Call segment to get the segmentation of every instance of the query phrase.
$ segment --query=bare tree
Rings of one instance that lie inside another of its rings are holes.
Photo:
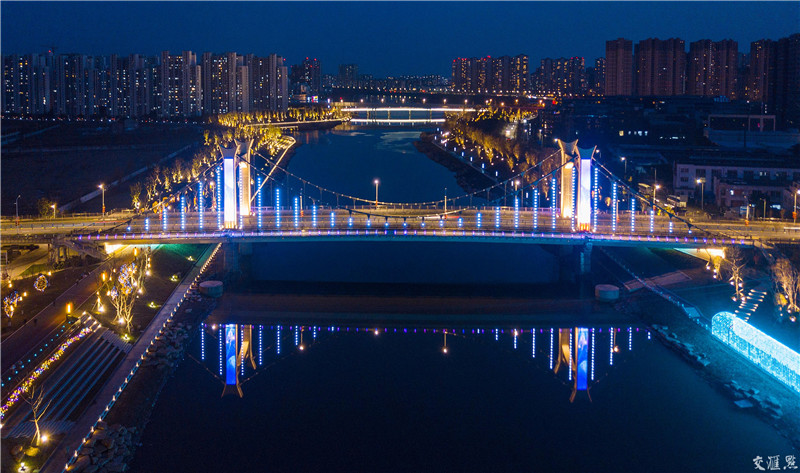
[[[140,207],[141,203],[142,184],[139,180],[130,186],[130,193],[132,205],[133,209],[137,209]]]
[[[746,263],[743,251],[739,247],[735,246],[730,248],[725,252],[730,265],[730,281],[734,286],[737,300],[741,300],[742,296],[743,277],[746,267]]]
[[[773,280],[777,290],[781,290],[787,300],[788,307],[789,311],[798,310],[797,301],[797,296],[800,289],[800,275],[797,270],[793,267],[789,260],[785,258],[779,258],[772,266]]]
[[[34,446],[38,447],[41,443],[42,439],[42,435],[40,425],[40,421],[47,411],[52,401],[52,400],[45,403],[44,393],[43,389],[31,386],[30,390],[24,394],[24,399],[30,406],[32,413],[32,420],[34,423],[35,429]]]

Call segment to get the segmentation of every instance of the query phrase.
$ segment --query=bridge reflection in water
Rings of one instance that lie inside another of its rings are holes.
[[[550,371],[555,379],[571,388],[569,398],[571,403],[577,399],[591,401],[590,389],[613,372],[615,363],[629,355],[634,346],[651,340],[650,330],[633,326],[621,327],[602,326],[588,327],[468,327],[451,328],[428,326],[421,327],[379,326],[213,324],[205,323],[201,325],[199,363],[223,385],[222,395],[234,394],[243,397],[242,386],[256,376],[265,375],[269,369],[286,357],[311,350],[331,337],[340,335],[424,337],[435,337],[441,340],[438,351],[430,351],[429,356],[453,356],[452,345],[448,348],[448,340],[459,339],[482,343],[495,343],[498,348],[514,351],[532,360],[537,368]]]

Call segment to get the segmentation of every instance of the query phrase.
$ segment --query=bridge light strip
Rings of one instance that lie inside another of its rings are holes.
[[[317,228],[317,205],[315,204],[313,205],[312,206],[312,226],[315,228]]]
[[[557,181],[555,177],[553,177],[551,183],[551,195],[552,193],[551,202],[551,225],[552,231],[556,231],[556,212],[557,206],[556,208],[557,194],[558,196],[557,189]]]
[[[515,350],[517,349],[518,331],[515,329],[513,332],[513,349]]]
[[[185,194],[181,194],[180,199],[180,215],[181,231],[185,231],[186,227],[186,201]]]
[[[630,198],[630,232],[633,233],[635,232],[635,199],[633,195],[631,195]]]
[[[553,358],[554,338],[554,330],[552,327],[550,330],[550,350],[549,365],[549,369],[553,369]]]
[[[632,351],[632,337],[633,332],[631,327],[629,327],[628,330],[629,339],[628,342],[628,350],[631,351]]]
[[[335,227],[335,213],[333,210],[330,214],[330,227],[333,228]]]
[[[577,181],[578,173],[577,166],[573,166],[570,173],[571,177],[571,197],[570,201],[571,205],[571,210],[570,214],[571,218],[571,231],[575,232],[576,228],[577,204]]]
[[[162,205],[162,230],[163,232],[167,232],[168,224],[167,212],[167,208],[163,203]]]
[[[278,326],[277,329],[276,354],[280,356],[281,350],[281,326]]]
[[[537,187],[533,191],[533,229],[538,231],[539,209],[539,192]]]
[[[463,228],[463,217],[459,216],[458,219],[458,228]]]
[[[348,227],[353,227],[353,218],[351,214],[348,218]]]
[[[612,233],[616,233],[617,227],[618,210],[617,193],[617,183],[613,181],[612,186]]]
[[[494,329],[495,335],[495,341],[498,341],[499,339],[499,329]]]
[[[244,343],[244,326],[242,326],[242,330],[240,330],[240,350]],[[245,364],[243,358],[242,361],[240,365],[240,375],[244,376],[244,368]],[[237,355],[237,362],[239,357]]]
[[[299,197],[295,196],[294,198],[293,209],[293,214],[294,226],[295,228],[299,228],[300,221],[299,220],[300,216],[299,201]]]
[[[295,346],[298,346],[299,344],[299,328],[298,326],[294,326],[294,342]]]
[[[482,216],[481,212],[478,212],[476,215],[476,228],[480,229],[482,226]]]
[[[595,340],[596,336],[594,327],[591,330],[591,356],[590,379],[594,381],[595,374],[594,376],[595,370]]]
[[[216,198],[217,220],[218,229],[221,229],[223,226],[223,202],[222,195],[223,191],[222,176],[222,166],[217,168],[216,175]]]
[[[670,234],[673,233],[673,221],[671,217],[670,216],[669,223],[669,228],[668,230]]]
[[[613,367],[614,346],[615,333],[615,329],[612,327],[610,330],[610,354],[609,365]]]
[[[368,215],[366,221],[366,227],[369,228],[371,227],[371,216]]]
[[[275,212],[276,210],[275,224],[276,228],[280,228],[281,224],[281,208],[280,189],[276,187],[275,194]]]
[[[520,204],[519,200],[520,200],[518,196],[515,196],[514,205],[514,228],[517,229],[519,228],[519,222]]]
[[[263,364],[263,326],[259,324],[258,328],[259,348],[259,355],[258,353],[259,360],[258,362],[259,366]]]
[[[204,210],[204,198],[203,194],[204,182],[200,181],[198,184],[198,195],[197,199],[198,205],[197,203],[199,229],[203,231],[204,224],[204,220],[203,216]]]
[[[145,232],[148,233],[150,232],[150,221],[149,217],[146,217],[145,220],[144,225],[145,223]]]
[[[205,360],[205,327],[201,327],[201,360]]]
[[[256,194],[257,218],[257,226],[260,231],[263,226],[263,214],[262,207],[263,203],[262,198],[262,176],[258,175],[256,178],[256,184],[257,190]]]
[[[496,206],[495,209],[495,225],[496,229],[500,229],[501,217],[500,206]]]
[[[653,206],[650,211],[650,218],[649,229],[650,233],[653,233],[654,231],[654,223],[655,209]]]
[[[532,358],[536,358],[536,352],[535,354],[536,348],[536,332],[535,328],[531,329],[532,337],[532,348],[531,352]]]
[[[223,342],[225,330],[225,324],[221,324],[219,334],[218,332],[219,338],[219,375],[222,376],[223,374]]]
[[[444,219],[445,218],[441,217],[440,216],[439,223],[440,228],[443,228],[444,226]]]
[[[592,232],[596,232],[597,230],[598,211],[599,203],[599,180],[598,167],[594,166],[593,180],[593,184],[592,213]]]

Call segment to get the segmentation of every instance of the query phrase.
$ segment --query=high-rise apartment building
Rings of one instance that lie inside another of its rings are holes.
[[[548,58],[542,59],[539,67],[536,72],[537,84],[537,93],[544,95],[569,96],[581,96],[586,94],[587,90],[586,73],[584,59],[583,57],[573,57],[571,58],[560,58],[556,59]]]
[[[208,114],[218,114],[236,111],[237,56],[235,52],[230,52],[218,55],[207,52],[202,55],[202,81],[203,87],[202,94],[203,113]]]
[[[179,55],[171,55],[167,50],[161,53],[160,73],[161,91],[161,103],[160,112],[162,116],[187,116],[198,115],[202,112],[201,105],[202,79],[200,66],[197,66],[196,55],[190,51],[184,51]]]
[[[530,78],[529,65],[529,59],[527,55],[521,54],[511,58],[510,61],[509,86],[510,91],[516,94],[523,94],[529,90],[529,82]]]
[[[775,47],[775,91],[774,96],[776,119],[783,127],[800,129],[800,33],[777,40]]]
[[[605,79],[605,71],[606,65],[604,57],[594,59],[595,60],[593,68],[587,68],[587,75],[588,95],[599,96],[604,95]]]
[[[632,76],[633,68],[633,50],[632,41],[623,38],[619,38],[615,40],[606,41],[605,96],[630,96],[633,92],[633,80]]]
[[[683,40],[675,38],[664,40],[650,38],[636,43],[634,57],[635,75],[634,90],[635,95],[682,95],[684,91],[686,53]]]
[[[340,64],[339,66],[338,83],[339,87],[357,87],[358,79],[359,76],[358,71],[358,64]]]
[[[687,95],[712,96],[724,95],[730,98],[735,95],[737,71],[738,42],[731,40],[726,40],[715,42],[708,40],[700,40],[691,43],[687,60],[687,78],[686,91]]]

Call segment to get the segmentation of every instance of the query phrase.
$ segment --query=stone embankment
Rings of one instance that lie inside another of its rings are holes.
[[[76,472],[93,473],[109,472],[107,473],[124,472],[127,468],[127,460],[132,456],[138,437],[137,427],[127,427],[116,424],[111,426],[100,420],[90,438],[86,441],[70,471]]]

